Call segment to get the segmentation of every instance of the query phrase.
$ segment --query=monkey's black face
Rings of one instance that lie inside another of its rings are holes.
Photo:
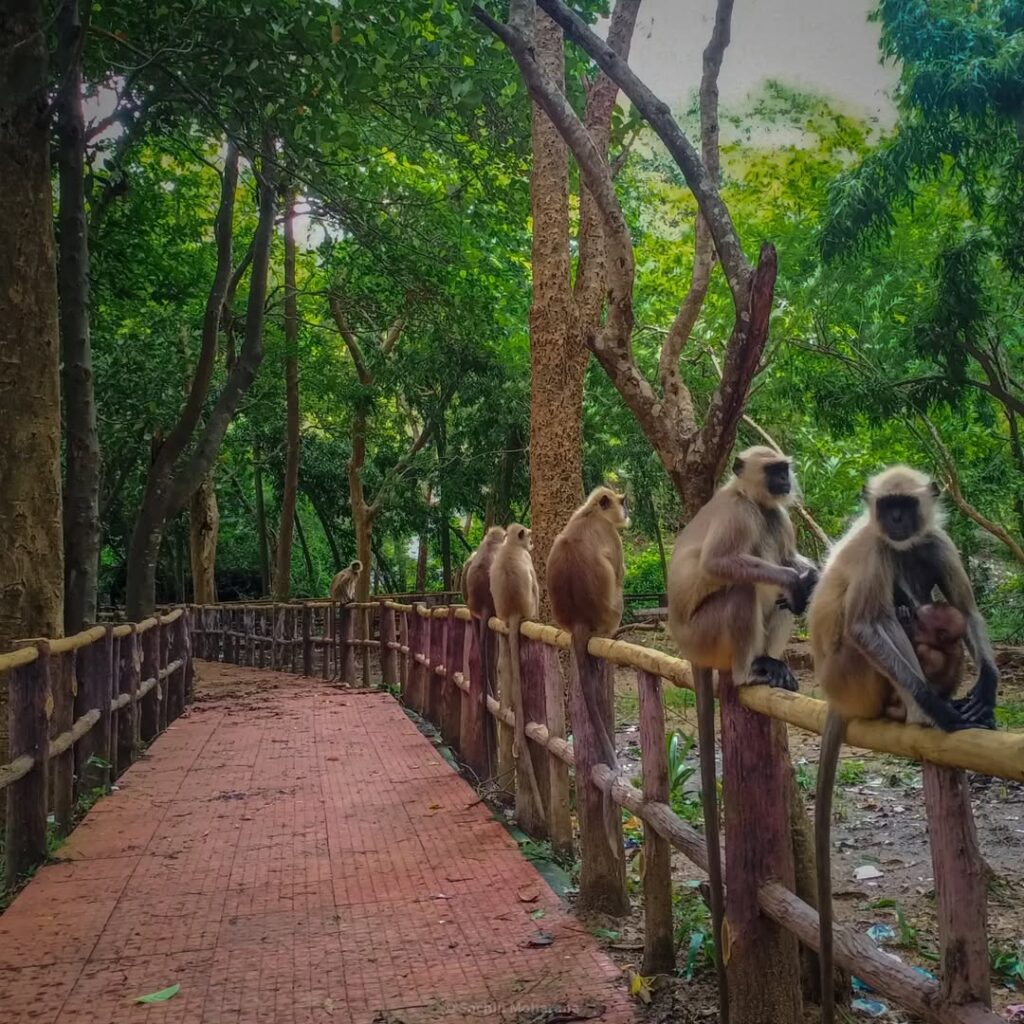
[[[920,509],[917,497],[902,495],[888,495],[877,499],[875,505],[875,513],[879,524],[885,535],[895,542],[902,542],[908,540],[918,532],[920,527]]]
[[[789,463],[784,461],[768,464],[764,467],[766,486],[769,494],[776,497],[782,497],[790,494],[792,487],[792,480]]]

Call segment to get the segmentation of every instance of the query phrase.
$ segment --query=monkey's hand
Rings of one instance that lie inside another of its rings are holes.
[[[788,610],[798,615],[804,612],[817,582],[818,574],[816,569],[811,568],[799,574],[793,585],[784,589],[776,599],[776,606]]]
[[[994,715],[994,705],[978,697],[976,688],[965,697],[951,702],[953,707],[958,711],[968,724],[968,728],[980,728],[993,730],[997,727]]]
[[[747,682],[751,685],[765,685],[794,692],[798,690],[798,683],[788,666],[783,662],[767,656],[761,656],[753,660]]]
[[[914,619],[914,614],[911,608],[905,604],[896,605],[896,617],[905,630],[909,631]]]

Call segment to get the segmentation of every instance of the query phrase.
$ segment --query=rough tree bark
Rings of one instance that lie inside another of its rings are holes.
[[[564,138],[534,97],[532,124],[533,167],[531,173],[533,303],[530,310],[531,393],[530,442],[530,486],[533,557],[541,587],[542,617],[547,613],[546,563],[552,542],[582,498],[582,421],[584,380],[589,355],[584,336],[596,327],[602,306],[605,277],[603,229],[593,198],[585,187],[580,197],[579,259],[574,283],[570,259],[568,154]],[[533,52],[538,66],[550,86],[564,95],[564,43],[561,29],[531,4],[518,3],[524,26],[533,18]],[[586,84],[588,94],[585,118],[601,160],[607,161],[611,119],[617,93],[615,84],[603,74]],[[628,56],[639,0],[617,4],[608,40]]]
[[[204,477],[190,499],[189,510],[190,542],[190,564],[192,579],[193,601],[198,604],[216,604],[216,581],[215,572],[217,545],[219,532],[219,512],[212,472]]]
[[[284,263],[286,356],[285,354],[287,456],[282,495],[281,515],[277,549],[277,563],[274,585],[274,596],[277,601],[286,602],[290,598],[292,543],[298,489],[299,459],[298,319],[296,281],[296,254],[294,233],[295,201],[293,194],[288,200],[284,223],[285,258]]]
[[[0,37],[5,51],[0,63],[0,190],[5,208],[0,227],[0,404],[6,420],[4,442],[0,449],[0,638],[0,651],[6,651],[14,640],[27,636],[60,636],[63,628],[63,562],[61,512],[58,305],[55,270],[48,125],[44,113],[47,107],[47,50],[42,4],[36,0],[12,0],[0,7]],[[7,686],[0,686],[0,763],[7,761]]]
[[[83,18],[77,0],[68,0],[58,11],[57,28],[61,83],[56,101],[56,154],[59,184],[59,231],[58,288],[65,416],[66,474],[64,491],[65,629],[70,635],[95,622],[100,540],[99,497],[101,471],[90,341],[89,278],[89,231],[86,213],[85,180],[85,132],[82,98],[82,56],[88,17],[88,5]]]
[[[129,546],[125,612],[131,618],[142,619],[152,612],[155,601],[155,570],[165,525],[187,502],[213,465],[228,427],[256,375],[263,356],[262,338],[269,260],[275,216],[275,189],[271,174],[274,164],[273,139],[264,139],[259,182],[259,219],[254,237],[251,277],[242,349],[190,452],[185,453],[199,421],[212,378],[222,308],[231,277],[232,219],[237,181],[238,153],[233,143],[229,143],[215,230],[217,249],[217,268],[204,315],[201,349],[190,393],[177,423],[157,450],[148,474],[143,499]]]

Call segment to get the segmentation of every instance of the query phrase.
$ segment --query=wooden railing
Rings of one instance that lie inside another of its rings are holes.
[[[667,971],[674,966],[670,853],[673,847],[701,867],[708,866],[704,838],[670,808],[661,689],[666,684],[693,689],[693,674],[688,663],[655,650],[616,640],[592,638],[581,678],[608,704],[612,699],[612,665],[636,670],[643,786],[636,787],[601,763],[576,684],[570,686],[570,710],[577,727],[571,743],[566,735],[560,652],[570,647],[570,636],[553,627],[529,621],[521,626],[520,657],[528,746],[542,793],[544,807],[531,806],[530,786],[511,782],[521,769],[512,758],[513,713],[506,701],[486,695],[476,635],[467,608],[383,602],[336,607],[319,601],[300,606],[218,606],[196,610],[195,641],[198,655],[279,667],[365,685],[371,680],[371,650],[378,655],[382,683],[398,688],[404,703],[430,721],[478,781],[514,790],[518,821],[531,835],[549,839],[557,852],[573,849],[569,769],[574,769],[579,818],[580,904],[615,912],[625,908],[624,859],[609,843],[604,818],[607,800],[644,821],[644,973]],[[827,711],[822,700],[764,687],[734,687],[726,673],[719,683],[725,817],[726,913],[730,935],[726,952],[733,1021],[742,1024],[786,1024],[799,1018],[801,989],[798,947],[818,948],[817,912],[796,894],[789,796],[793,789],[786,723],[820,735]],[[951,734],[889,722],[853,722],[848,731],[849,744],[924,762],[924,794],[929,824],[940,936],[940,982],[887,955],[866,937],[837,926],[835,944],[836,963],[922,1019],[948,1024],[980,1024],[999,1020],[991,1011],[986,919],[987,875],[977,844],[964,770],[1024,782],[1024,735],[973,731]],[[488,625],[497,634],[507,634],[505,623],[493,618]]]
[[[16,650],[0,656],[0,685],[7,686],[10,762],[0,766],[0,791],[6,791],[5,882],[9,889],[47,856],[51,814],[55,836],[64,836],[73,828],[77,803],[124,771],[142,751],[192,701],[193,675],[189,611],[178,609],[136,624],[100,625],[68,638],[23,640]]]

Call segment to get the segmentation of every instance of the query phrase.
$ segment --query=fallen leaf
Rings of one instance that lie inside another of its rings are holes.
[[[429,805],[429,809],[432,810],[437,810],[441,809],[442,805],[438,803],[434,803],[434,804]]]
[[[181,987],[180,983],[176,983],[171,986],[162,990],[138,997],[135,1002],[142,1004],[149,1004],[165,1002],[179,993]]]
[[[529,937],[528,945],[532,947],[546,947],[552,945],[554,941],[554,936],[546,931],[538,930]]]
[[[859,881],[871,880],[881,878],[885,874],[873,865],[864,865],[857,868],[854,873],[855,879]]]
[[[333,1015],[335,1007],[334,1001],[329,997],[322,1002],[321,1006],[329,1015]]]
[[[654,979],[644,978],[631,967],[628,970],[630,995],[641,1000],[644,1004],[650,1004],[651,1000],[650,982]]]
[[[546,911],[541,907],[530,914],[531,919],[538,920],[542,918],[546,915]]]

